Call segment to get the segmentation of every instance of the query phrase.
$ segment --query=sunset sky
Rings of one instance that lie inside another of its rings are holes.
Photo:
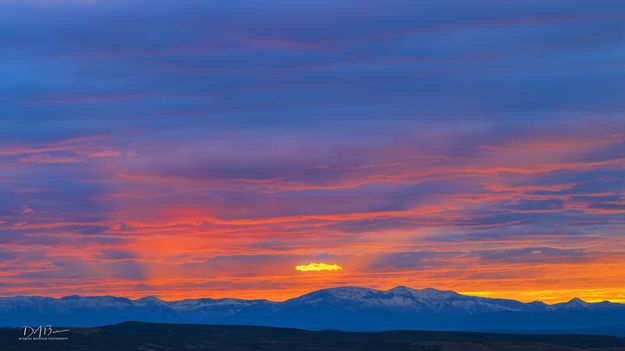
[[[346,285],[385,289],[400,285],[418,288],[432,287],[485,296],[558,302],[577,296],[589,301],[608,300],[625,302],[625,1],[411,1],[357,0],[272,1],[0,0],[0,296],[29,295],[63,296],[74,294],[164,298],[231,297],[282,300],[321,288]],[[295,269],[312,263],[329,265],[337,269]]]

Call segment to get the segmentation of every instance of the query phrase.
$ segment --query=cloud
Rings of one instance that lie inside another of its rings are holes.
[[[595,202],[588,205],[589,208],[597,209],[618,210],[625,210],[625,203],[608,203],[604,202],[600,203],[599,202]]]
[[[521,263],[565,263],[585,261],[591,258],[589,254],[583,250],[579,249],[561,249],[545,247],[526,247],[528,248],[497,250],[486,250],[477,252],[478,257],[485,262],[498,262]]]
[[[27,205],[23,205],[20,212],[24,214],[30,214],[34,213],[34,210]]]
[[[422,269],[428,269],[437,266],[445,265],[445,258],[463,256],[462,253],[439,252],[433,251],[425,251],[413,252],[408,251],[404,252],[391,252],[379,254],[368,264],[368,268],[374,271],[384,270],[385,271],[409,270]]]
[[[316,263],[310,263],[306,265],[299,265],[294,268],[298,271],[304,272],[308,272],[333,271],[340,271],[343,269],[340,265],[336,264]]]
[[[545,199],[543,200],[523,200],[512,206],[515,209],[525,211],[550,210],[557,210],[562,209],[564,205],[564,201],[560,199]]]
[[[100,252],[100,256],[102,259],[111,260],[123,260],[132,259],[136,258],[136,255],[130,251],[118,249],[104,249]]]

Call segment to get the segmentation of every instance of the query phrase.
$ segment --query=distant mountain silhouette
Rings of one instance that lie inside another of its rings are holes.
[[[136,321],[166,323],[233,324],[291,327],[309,329],[370,330],[415,329],[432,330],[497,331],[552,332],[580,332],[625,335],[625,305],[607,302],[589,303],[576,299],[563,303],[550,305],[540,302],[524,303],[513,300],[486,298],[462,295],[452,291],[443,291],[430,288],[419,290],[400,286],[385,291],[355,287],[341,287],[319,290],[280,303],[263,300],[217,299],[191,299],[167,302],[154,297],[147,297],[136,300],[109,296],[86,297],[73,295],[57,299],[48,297],[28,296],[0,298],[0,325],[14,326],[50,324],[61,326],[95,326],[112,324],[131,320]]]

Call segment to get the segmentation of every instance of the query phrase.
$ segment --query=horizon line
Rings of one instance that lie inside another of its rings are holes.
[[[419,288],[414,288],[404,285],[398,285],[388,289],[370,288],[353,285],[340,285],[335,287],[322,288],[310,291],[291,298],[279,301],[261,298],[249,298],[223,297],[203,297],[193,298],[171,299],[164,299],[154,295],[148,295],[136,298],[116,295],[88,295],[74,294],[57,297],[41,295],[26,295],[0,296],[0,298],[37,297],[57,299],[61,299],[75,296],[91,298],[100,297],[105,297],[124,298],[132,301],[136,301],[149,298],[154,298],[160,301],[169,303],[190,300],[210,299],[211,300],[223,300],[264,301],[275,303],[280,303],[299,298],[306,295],[320,291],[344,288],[355,288],[367,290],[372,290],[382,292],[388,292],[395,289],[401,288],[405,288],[417,291],[432,290],[440,292],[450,292],[464,296],[488,299],[515,301],[523,304],[540,303],[551,306],[568,303],[577,300],[588,304],[607,303],[620,304],[625,305],[625,303],[617,301],[607,300],[588,301],[578,297],[573,297],[565,301],[549,303],[540,300],[536,300],[525,302],[517,299],[485,296],[491,294],[487,292],[482,292],[485,295],[479,295],[474,292],[463,292],[447,289],[444,290],[431,287]]]

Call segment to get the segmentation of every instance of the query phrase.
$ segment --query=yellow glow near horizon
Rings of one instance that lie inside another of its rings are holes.
[[[313,271],[319,272],[320,271],[341,271],[342,267],[341,266],[336,264],[314,263],[310,263],[306,265],[299,265],[294,268],[297,269],[295,270],[304,272]]]
[[[523,302],[541,301],[549,304],[566,302],[574,298],[579,298],[586,302],[595,303],[595,302],[610,301],[616,303],[625,303],[625,289],[613,289],[609,290],[603,289],[567,289],[563,290],[538,290],[490,291],[458,291],[458,293],[465,295],[482,297],[512,299]]]

